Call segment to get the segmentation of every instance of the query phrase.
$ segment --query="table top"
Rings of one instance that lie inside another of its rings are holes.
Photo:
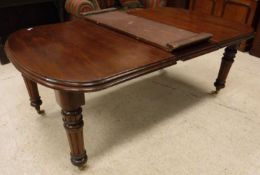
[[[77,91],[95,91],[106,88],[148,73],[154,71],[173,65],[179,60],[186,60],[218,49],[225,46],[230,45],[253,36],[253,30],[247,26],[213,17],[201,15],[183,10],[171,8],[159,8],[161,9],[139,10],[134,10],[129,13],[189,30],[193,32],[208,32],[214,35],[212,41],[185,48],[171,53],[165,51],[103,27],[85,20],[76,20],[60,24],[48,25],[27,29],[21,30],[11,35],[6,44],[6,51],[9,58],[17,68],[24,76],[44,85],[55,89]]]

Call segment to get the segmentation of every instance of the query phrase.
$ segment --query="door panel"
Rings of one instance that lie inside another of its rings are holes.
[[[223,18],[228,19],[242,23],[248,24],[252,24],[252,23],[256,9],[257,2],[253,0],[225,0],[223,4],[221,15]]]
[[[215,10],[216,6],[217,0],[191,0],[190,3],[190,10],[198,11],[206,14],[214,15]]]

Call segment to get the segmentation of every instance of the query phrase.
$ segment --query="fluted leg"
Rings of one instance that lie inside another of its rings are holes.
[[[219,72],[218,77],[214,84],[216,88],[216,93],[220,90],[226,87],[225,86],[225,85],[228,74],[233,63],[237,52],[237,45],[230,45],[232,46],[228,46],[225,50],[224,57],[223,55],[221,66]]]
[[[81,106],[85,104],[84,97],[84,93],[74,92],[59,91],[55,91],[56,97],[58,104],[62,107],[62,111],[64,126],[66,130],[67,136],[69,143],[71,151],[71,162],[76,166],[80,167],[84,165],[87,161],[87,156],[84,144],[83,130],[83,126],[84,124],[82,114],[82,110]]]
[[[41,97],[39,95],[38,86],[37,88],[37,83],[33,82],[35,81],[30,80],[23,76],[24,80],[28,93],[30,97],[31,106],[35,108],[38,113],[39,114],[43,114],[44,112],[44,110],[42,110],[41,111],[40,106],[42,103]]]

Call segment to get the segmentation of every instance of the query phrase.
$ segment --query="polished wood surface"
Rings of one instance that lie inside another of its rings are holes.
[[[162,8],[160,9],[136,10],[129,11],[129,13],[195,32],[208,32],[214,35],[211,41],[180,49],[170,53],[109,29],[84,20],[78,20],[59,24],[43,26],[21,30],[11,35],[8,40],[5,49],[9,58],[16,67],[23,75],[32,102],[33,101],[38,101],[34,107],[38,110],[41,103],[37,83],[55,89],[57,103],[61,105],[64,125],[70,145],[71,153],[71,160],[74,165],[81,166],[87,161],[87,156],[84,144],[83,133],[83,125],[84,125],[81,106],[85,104],[84,92],[97,91],[163,68],[176,64],[180,60],[185,61],[227,46],[222,62],[218,77],[215,83],[217,92],[221,89],[225,87],[227,77],[237,51],[236,46],[242,40],[253,37],[253,31],[250,27],[211,16],[203,15],[179,9]]]
[[[211,33],[213,34],[212,42],[213,41],[219,44],[228,44],[231,40],[236,41],[240,38],[245,38],[252,35],[253,29],[246,25],[228,20],[222,19],[218,17],[208,15],[197,12],[189,11],[184,9],[164,8],[157,8],[159,9],[139,10],[135,10],[128,12],[131,14],[143,17],[170,25],[173,25],[180,28],[194,32],[198,33],[202,32]]]
[[[212,37],[212,33],[196,33],[169,25],[168,25],[151,20],[147,19],[123,12],[113,10],[113,11],[87,16],[86,19],[95,23],[115,31],[131,37],[140,41],[148,44],[162,49],[169,52],[173,52],[175,50],[193,45],[207,41]]]
[[[156,66],[164,64],[171,65],[177,62],[172,58],[172,54],[140,42],[136,40],[83,20],[78,20],[61,24],[44,26],[26,30],[22,30],[14,34],[8,39],[7,48],[7,53],[12,62],[25,74],[30,75],[44,84],[50,86],[54,85],[58,89],[80,89],[88,91],[93,87],[116,80],[126,74],[132,74],[139,70],[141,70],[145,67],[156,68]]]
[[[210,16],[201,16],[194,12],[189,12],[185,10],[170,8],[131,11],[130,14],[141,16],[150,19],[168,24],[194,32],[206,32],[214,34],[211,42],[203,45],[198,45],[194,47],[170,53],[138,41],[134,39],[89,22],[84,20],[78,20],[59,24],[42,26],[28,29],[21,30],[10,36],[6,45],[6,51],[10,59],[14,64],[23,74],[40,83],[49,87],[62,90],[86,91],[93,91],[103,89],[147,73],[175,64],[177,60],[190,58],[216,50],[233,42],[239,42],[240,40],[252,37],[252,29],[247,26],[242,25]],[[70,69],[65,68],[69,65]]]

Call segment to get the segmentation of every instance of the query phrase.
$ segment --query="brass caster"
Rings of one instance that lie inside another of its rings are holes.
[[[41,110],[40,107],[41,106],[36,106],[35,108],[36,110],[39,115],[44,115],[45,114],[45,110]]]
[[[78,166],[78,169],[81,171],[83,171],[87,169],[89,167],[86,165],[81,165],[83,166]]]
[[[37,113],[41,115],[44,115],[45,114],[45,110],[37,110]]]
[[[219,90],[214,90],[216,91],[213,91],[209,94],[216,95],[219,93]]]

